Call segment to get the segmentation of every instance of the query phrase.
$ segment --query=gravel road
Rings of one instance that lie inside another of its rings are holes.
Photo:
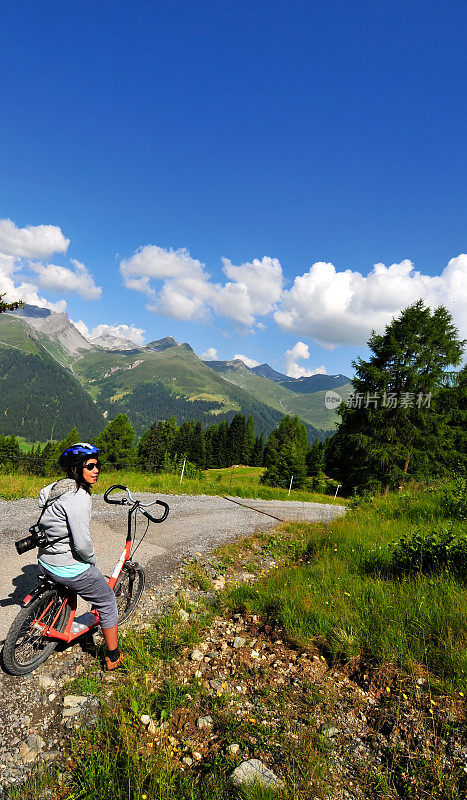
[[[223,544],[261,529],[265,530],[278,525],[280,521],[301,519],[311,521],[330,520],[346,511],[343,506],[294,502],[252,500],[240,498],[227,499],[213,496],[162,495],[142,494],[138,497],[145,503],[159,498],[170,504],[169,518],[161,526],[151,524],[136,556],[147,572],[148,586],[153,585],[174,572],[183,559],[197,553],[206,553]],[[14,501],[0,501],[0,538],[2,558],[0,564],[0,603],[2,610],[0,617],[0,642],[2,642],[17,611],[19,602],[36,582],[36,549],[19,556],[14,547],[14,541],[27,535],[29,526],[35,522],[38,516],[37,501],[32,498]],[[102,495],[94,495],[91,530],[99,567],[104,574],[111,574],[124,545],[127,523],[127,512],[125,508],[104,503]],[[146,521],[139,515],[138,522],[140,533],[144,532]]]

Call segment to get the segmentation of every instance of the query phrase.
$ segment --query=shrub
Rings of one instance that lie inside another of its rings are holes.
[[[451,485],[442,492],[441,497],[441,505],[446,515],[459,520],[467,520],[467,478],[458,476]]]
[[[446,570],[461,578],[467,575],[467,537],[457,535],[450,529],[435,529],[427,532],[423,531],[417,531],[410,536],[403,537],[394,545],[390,563],[391,572],[398,574],[419,572],[420,573],[438,572]]]

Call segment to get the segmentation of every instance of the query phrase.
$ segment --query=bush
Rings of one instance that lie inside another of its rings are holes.
[[[463,520],[467,520],[467,478],[459,476],[441,495],[441,505],[445,514],[455,519]]]
[[[340,485],[338,481],[327,477],[322,471],[319,474],[308,478],[305,485],[310,490],[315,492],[334,496],[337,488]]]
[[[419,572],[420,573],[439,572],[445,570],[461,578],[465,578],[467,571],[467,536],[458,536],[450,529],[437,529],[426,532],[418,530],[410,536],[402,537],[394,546],[389,566],[392,572],[398,574]]]

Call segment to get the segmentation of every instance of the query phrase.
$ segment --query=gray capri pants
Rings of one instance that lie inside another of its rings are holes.
[[[112,627],[118,623],[118,614],[115,594],[108,584],[108,582],[96,566],[92,565],[85,571],[76,577],[69,577],[65,578],[57,576],[53,574],[40,564],[39,569],[56,582],[74,590],[85,600],[90,602],[95,609],[99,612],[99,616],[101,627],[106,629]]]

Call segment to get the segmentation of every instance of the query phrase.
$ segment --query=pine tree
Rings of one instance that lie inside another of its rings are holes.
[[[193,419],[182,423],[176,434],[173,449],[175,455],[188,458],[188,454],[191,449],[191,445],[193,437],[195,424]]]
[[[251,466],[263,466],[264,454],[264,441],[263,432],[256,437],[251,459]]]
[[[0,468],[10,472],[17,469],[20,464],[22,457],[22,453],[17,440],[15,436],[6,436],[0,435]]]
[[[135,437],[135,432],[126,414],[118,414],[115,419],[108,423],[104,430],[94,439],[94,445],[100,449],[100,458],[104,468],[118,470],[131,467],[135,462],[136,458]]]
[[[325,460],[325,445],[317,439],[315,439],[308,453],[306,461],[307,465],[307,474],[310,476],[317,476],[324,470]]]
[[[267,469],[261,479],[262,483],[288,488],[293,477],[293,487],[300,488],[304,485],[307,473],[306,458],[309,449],[306,428],[297,416],[293,417],[285,415],[279,425],[270,435],[267,441],[264,460]]]
[[[204,439],[203,426],[201,421],[197,421],[195,425],[193,431],[189,449],[188,452],[188,459],[200,469],[204,469],[206,465],[206,448]]]
[[[356,370],[353,398],[339,409],[342,420],[337,432],[327,447],[327,471],[343,483],[345,492],[396,488],[407,477],[426,477],[437,472],[444,442],[449,439],[449,414],[436,400],[446,384],[446,368],[460,364],[465,342],[460,341],[449,312],[442,306],[431,312],[420,300],[407,308],[387,326],[382,336],[373,332],[368,344],[374,355],[368,360],[359,359],[352,364]]]
[[[244,463],[245,451],[246,421],[244,415],[237,413],[230,424],[228,434],[228,445],[230,454],[231,464],[240,464]]]
[[[246,424],[244,442],[244,450],[242,462],[247,465],[252,465],[252,459],[255,442],[255,426],[253,417],[251,415],[246,419]]]
[[[171,417],[169,420],[165,421],[154,422],[147,431],[143,433],[138,444],[138,462],[143,469],[153,472],[161,471],[165,453],[172,454],[173,447],[178,429],[176,422],[175,417]]]

